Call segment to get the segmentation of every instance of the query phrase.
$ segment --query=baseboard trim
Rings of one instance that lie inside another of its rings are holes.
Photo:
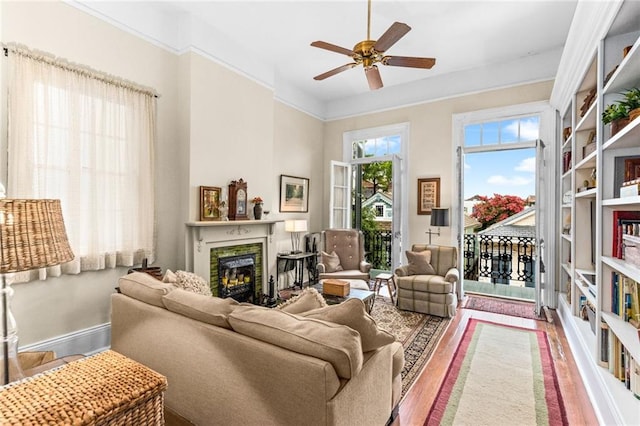
[[[19,347],[19,352],[34,351],[54,351],[57,357],[62,357],[77,354],[82,354],[88,356],[102,351],[110,347],[110,322],[67,334],[32,344]]]

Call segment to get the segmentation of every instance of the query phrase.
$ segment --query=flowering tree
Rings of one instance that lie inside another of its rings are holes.
[[[494,197],[480,196],[481,201],[473,207],[473,211],[471,216],[477,219],[483,225],[482,230],[493,224],[501,221],[523,210],[525,206],[525,200],[517,196],[494,194]]]

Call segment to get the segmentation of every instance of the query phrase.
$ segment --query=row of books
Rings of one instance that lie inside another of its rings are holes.
[[[621,211],[617,210],[613,211],[612,222],[613,226],[612,233],[613,239],[612,256],[622,260],[624,254],[623,243],[623,235],[629,235],[640,236],[640,211]]]
[[[628,390],[632,392],[636,398],[640,399],[640,364],[630,354],[626,347],[625,348],[613,332],[612,333],[607,324],[603,322],[601,326],[602,339],[601,364],[608,369],[611,374],[622,382]]]
[[[640,284],[623,274],[614,271],[611,274],[611,312],[617,315],[626,322],[630,322],[635,328],[640,328]]]

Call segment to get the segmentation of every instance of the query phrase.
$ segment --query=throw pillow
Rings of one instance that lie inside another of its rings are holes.
[[[356,376],[362,368],[363,356],[360,336],[358,332],[346,326],[314,319],[305,318],[279,310],[256,307],[239,306],[229,315],[228,320],[234,331],[247,336],[302,354],[308,355],[329,362],[334,368],[339,377],[349,379]]]
[[[118,284],[121,293],[149,304],[160,307],[164,307],[162,300],[163,296],[169,293],[176,288],[172,284],[164,283],[160,281],[148,274],[143,272],[134,272],[120,278]]]
[[[341,266],[339,257],[334,250],[329,254],[323,251],[322,250],[321,255],[322,262],[325,266],[325,272],[329,273],[334,272],[342,271],[343,267]]]
[[[426,250],[420,252],[406,251],[406,255],[409,263],[408,268],[408,273],[411,275],[436,275],[435,271],[433,267],[430,263],[431,259],[431,250]]]
[[[327,306],[326,302],[320,293],[314,287],[307,287],[298,295],[291,298],[284,303],[275,308],[289,313],[296,314]]]
[[[304,317],[317,319],[347,326],[359,332],[361,339],[362,348],[363,352],[371,351],[391,343],[395,342],[395,337],[386,331],[379,329],[373,318],[366,313],[365,306],[361,300],[353,298],[342,303],[328,306],[299,314]]]
[[[208,284],[205,279],[193,273],[179,270],[175,274],[177,279],[174,285],[179,288],[189,291],[207,296],[212,296],[211,290]]]
[[[162,281],[166,283],[177,283],[178,279],[177,280],[177,276],[174,272],[169,269],[167,269],[164,276]]]
[[[240,304],[232,298],[222,298],[206,296],[178,288],[162,298],[163,304],[168,310],[202,322],[225,328],[232,329],[227,320],[228,315]]]

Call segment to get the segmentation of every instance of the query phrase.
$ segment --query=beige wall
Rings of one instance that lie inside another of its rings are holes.
[[[417,215],[417,179],[425,177],[441,177],[441,206],[451,206],[453,200],[452,193],[455,178],[452,130],[452,115],[460,113],[545,100],[549,99],[553,83],[549,81],[469,95],[383,112],[328,122],[324,129],[324,156],[325,184],[324,191],[325,201],[329,201],[329,160],[342,160],[342,136],[344,132],[405,122],[410,123],[410,137],[407,162],[408,166],[408,185],[407,192],[409,199],[408,224],[409,234],[407,247],[417,243],[425,243],[428,237],[425,233],[429,227],[430,216]],[[441,228],[441,237],[433,236],[431,241],[435,244],[452,244],[451,228]],[[326,227],[329,222],[328,207],[323,210],[323,222]]]

